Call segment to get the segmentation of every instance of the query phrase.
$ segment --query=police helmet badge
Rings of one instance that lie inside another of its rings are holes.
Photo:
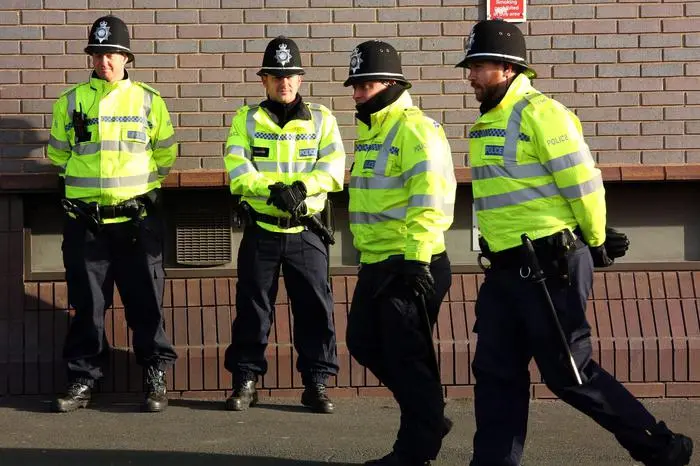
[[[468,54],[469,50],[471,50],[472,46],[473,46],[475,37],[475,32],[473,27],[472,29],[466,43],[465,48],[465,54]]]
[[[106,21],[101,21],[98,28],[95,30],[94,35],[95,39],[100,43],[108,39],[111,34],[110,29]]]
[[[363,61],[361,57],[361,53],[358,48],[355,48],[352,53],[350,59],[350,69],[352,73],[355,73],[360,67]]]
[[[278,63],[282,66],[284,66],[291,61],[291,54],[288,48],[287,44],[281,43],[278,49],[275,53],[275,58]]]

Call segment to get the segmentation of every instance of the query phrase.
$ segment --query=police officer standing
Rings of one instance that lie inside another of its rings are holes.
[[[66,213],[62,248],[70,304],[75,310],[65,342],[63,355],[67,362],[69,383],[66,395],[56,399],[52,409],[59,412],[68,412],[87,406],[94,383],[102,377],[101,359],[105,356],[104,314],[111,304],[115,282],[125,307],[126,320],[133,333],[133,347],[137,363],[146,368],[146,398],[142,409],[148,411],[162,411],[167,405],[164,371],[177,357],[164,332],[162,309],[164,274],[162,263],[162,228],[157,209],[157,192],[175,160],[177,149],[172,125],[165,103],[157,91],[144,83],[131,81],[124,66],[135,58],[130,50],[128,29],[122,20],[114,16],[105,16],[96,20],[92,26],[85,51],[92,59],[93,70],[90,79],[63,92],[53,107],[53,119],[47,155],[60,168],[65,184],[65,198],[62,203]]]
[[[526,62],[525,40],[518,26],[502,21],[492,20],[477,22],[470,34],[465,57],[457,66],[469,68],[468,80],[480,105],[481,115],[469,132],[473,195],[480,229],[482,253],[490,263],[476,303],[478,341],[474,360],[476,429],[471,466],[520,465],[526,435],[530,384],[528,365],[533,356],[550,391],[609,430],[632,457],[647,466],[679,466],[689,464],[693,444],[689,438],[672,432],[662,422],[658,422],[625,388],[591,358],[590,327],[584,314],[592,283],[593,267],[607,267],[626,252],[628,242],[625,235],[606,227],[606,207],[602,179],[583,137],[581,124],[573,112],[531,86],[536,73]],[[546,278],[536,279],[540,269]]]
[[[258,105],[240,107],[233,119],[227,143],[225,159],[232,194],[241,196],[241,207],[248,217],[239,250],[237,269],[236,317],[232,326],[232,341],[226,352],[225,366],[233,375],[233,393],[226,401],[226,409],[240,411],[257,403],[256,380],[267,371],[265,351],[271,326],[281,267],[294,318],[293,339],[298,355],[297,366],[305,388],[301,398],[302,404],[315,412],[332,413],[334,406],[326,392],[327,379],[338,371],[332,297],[328,274],[328,250],[313,222],[324,208],[328,192],[342,191],[345,165],[345,153],[336,120],[325,106],[304,102],[298,92],[304,72],[298,47],[293,40],[281,36],[272,40],[266,48],[259,75],[268,97]]]
[[[349,193],[349,218],[355,246],[361,254],[361,265],[349,315],[346,341],[351,355],[391,390],[401,409],[401,424],[392,452],[380,459],[370,461],[364,464],[400,466],[424,465],[437,456],[451,423],[444,415],[443,391],[433,345],[432,333],[441,303],[451,284],[451,270],[445,247],[444,232],[452,224],[456,185],[450,148],[442,127],[414,105],[408,91],[411,85],[403,75],[399,55],[391,44],[375,40],[362,43],[351,54],[348,78],[343,85],[353,87],[353,98],[356,102],[357,136]]]

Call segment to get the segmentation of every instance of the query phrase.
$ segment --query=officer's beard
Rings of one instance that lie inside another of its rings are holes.
[[[481,114],[484,114],[497,106],[502,100],[506,94],[512,82],[518,74],[490,87],[484,88],[484,94],[480,106],[480,110]]]

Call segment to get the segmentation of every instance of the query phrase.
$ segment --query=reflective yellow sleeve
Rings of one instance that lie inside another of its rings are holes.
[[[587,243],[592,246],[597,246],[603,243],[605,239],[606,212],[605,191],[600,170],[596,166],[587,144],[585,143],[580,122],[572,112],[560,105],[538,115],[538,120],[532,125],[536,135],[537,153],[542,164],[550,171],[561,194],[568,202]]]
[[[153,157],[157,165],[159,180],[160,182],[168,175],[175,161],[177,154],[177,144],[174,129],[164,100],[158,95],[154,95],[152,109],[149,118],[152,124],[151,145],[152,143]]]
[[[318,149],[318,157],[316,162],[312,171],[308,173],[300,173],[298,179],[304,182],[307,190],[307,196],[311,196],[316,194],[341,191],[343,187],[345,168],[345,160],[346,156],[343,143],[335,117],[328,112],[324,112]]]
[[[67,163],[71,155],[71,144],[69,140],[69,136],[66,130],[67,110],[67,103],[65,98],[61,97],[53,104],[52,122],[49,141],[47,148],[47,155],[53,164],[64,170]]]
[[[405,259],[418,261],[429,262],[437,244],[444,243],[444,232],[452,225],[456,191],[456,183],[450,147],[442,128],[430,119],[422,116],[412,118],[403,129],[404,134],[400,146],[402,173],[406,180],[405,185],[408,195],[408,201],[406,217],[406,236]]]
[[[259,173],[252,161],[249,137],[246,131],[246,118],[248,111],[257,111],[246,106],[239,110],[233,119],[226,144],[226,152],[224,157],[225,165],[230,181],[230,190],[233,195],[256,196],[269,196],[270,192],[268,186],[276,182]]]

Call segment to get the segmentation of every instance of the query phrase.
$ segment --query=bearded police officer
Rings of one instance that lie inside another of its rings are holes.
[[[443,392],[433,346],[432,334],[441,303],[451,284],[451,270],[445,247],[444,232],[452,224],[456,185],[450,149],[443,128],[414,105],[408,91],[411,85],[403,75],[399,55],[392,45],[379,41],[367,41],[355,48],[350,57],[349,75],[344,85],[353,87],[353,98],[356,102],[357,136],[349,193],[349,218],[355,246],[360,252],[361,265],[349,315],[346,341],[351,355],[374,373],[379,380],[391,390],[401,409],[401,424],[392,452],[380,459],[370,461],[364,464],[400,466],[424,465],[437,456],[451,423],[444,415]]]
[[[298,92],[304,72],[298,47],[292,39],[278,36],[267,45],[259,74],[268,98],[258,105],[242,106],[234,117],[227,142],[225,162],[230,179],[231,194],[240,195],[246,224],[238,255],[236,307],[237,314],[232,326],[232,341],[226,352],[225,366],[233,375],[233,393],[226,401],[227,410],[242,411],[257,403],[256,380],[267,371],[265,352],[271,327],[281,265],[294,319],[293,339],[298,355],[297,366],[305,386],[301,399],[302,404],[315,412],[330,413],[335,408],[325,391],[328,377],[337,373],[336,339],[332,316],[333,306],[328,274],[328,237],[318,229],[316,217],[324,208],[328,192],[342,191],[345,163],[345,153],[336,120],[325,106],[304,102]]]
[[[482,255],[490,262],[476,302],[478,340],[474,362],[476,431],[471,466],[520,465],[526,435],[530,383],[528,365],[533,356],[547,386],[553,393],[610,431],[633,458],[648,466],[678,466],[688,464],[692,450],[691,439],[671,432],[663,423],[658,421],[612,376],[591,359],[590,327],[585,316],[587,298],[590,293],[594,266],[605,267],[624,254],[628,244],[625,235],[606,227],[606,207],[602,179],[583,137],[581,124],[572,111],[531,87],[536,73],[526,62],[525,40],[518,26],[503,21],[493,20],[478,22],[471,31],[465,57],[457,66],[469,68],[468,80],[480,105],[481,115],[469,132],[473,195],[481,234]],[[538,261],[524,262],[523,245],[534,245],[529,254]],[[541,269],[546,279],[536,277]]]
[[[114,16],[98,18],[91,28],[85,52],[91,56],[93,69],[90,79],[63,92],[53,107],[53,119],[47,155],[60,168],[65,184],[65,198],[62,202],[66,213],[62,248],[70,306],[76,309],[65,341],[64,357],[67,361],[69,381],[67,393],[54,402],[54,411],[66,412],[87,406],[94,383],[102,376],[101,361],[105,355],[104,322],[105,309],[112,305],[113,288],[116,281],[125,310],[126,321],[133,332],[133,347],[137,363],[146,368],[146,398],[142,409],[148,411],[162,411],[167,405],[164,371],[177,357],[164,332],[162,309],[164,278],[162,262],[162,228],[157,209],[157,192],[175,159],[177,150],[172,124],[165,104],[158,92],[146,84],[130,80],[124,65],[133,60],[127,27],[122,20]]]

